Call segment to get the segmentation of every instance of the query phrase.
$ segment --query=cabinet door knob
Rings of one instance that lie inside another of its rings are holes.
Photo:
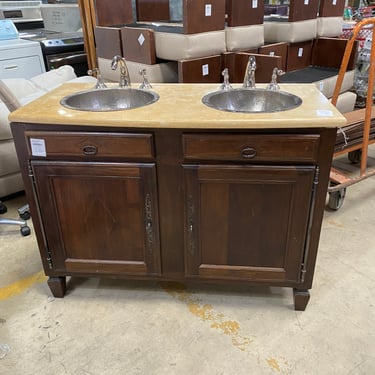
[[[241,150],[241,155],[243,158],[250,159],[255,157],[257,153],[255,149],[251,147],[246,147]]]
[[[96,155],[98,150],[96,146],[91,145],[87,145],[82,148],[84,154],[87,155]]]

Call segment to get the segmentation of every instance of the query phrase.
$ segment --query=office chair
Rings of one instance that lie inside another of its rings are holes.
[[[27,224],[26,220],[30,218],[29,205],[27,204],[18,209],[19,217],[24,220],[20,220],[14,219],[0,218],[0,225],[19,225],[20,227],[20,232],[22,236],[27,236],[31,233],[30,228]],[[2,214],[7,212],[7,208],[5,204],[4,203],[0,201],[0,214]]]

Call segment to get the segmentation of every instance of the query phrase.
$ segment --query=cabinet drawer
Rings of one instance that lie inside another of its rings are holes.
[[[0,60],[0,79],[19,78],[24,78],[28,79],[33,77],[44,72],[43,61],[41,60],[41,56],[34,55],[32,56],[16,56],[10,59]]]
[[[55,132],[27,131],[26,134],[29,156],[32,157],[55,158],[65,158],[69,157],[94,159],[97,158],[129,158],[133,159],[142,158],[150,159],[154,157],[153,144],[153,134],[108,133],[66,132]]]
[[[318,157],[319,141],[319,135],[305,135],[301,134],[295,135],[274,135],[260,134],[254,135],[232,134],[183,134],[183,152],[186,159],[216,160],[229,161],[262,161],[305,162],[316,162]]]

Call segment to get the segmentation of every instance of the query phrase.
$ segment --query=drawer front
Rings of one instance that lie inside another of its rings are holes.
[[[35,55],[24,57],[22,56],[4,60],[0,60],[0,79],[17,78],[24,78],[28,79],[33,77],[44,72],[43,61],[42,63],[41,57]]]
[[[255,135],[225,134],[204,134],[200,135],[196,134],[183,134],[183,150],[185,159],[205,160],[240,161],[271,161],[294,162],[316,162],[318,157],[319,141],[319,135],[277,135],[259,134]]]
[[[66,132],[58,132],[26,131],[26,135],[29,154],[30,157],[40,157],[49,159],[71,157],[83,159],[121,158],[140,159],[138,158],[153,159],[154,155],[152,134],[109,133]]]

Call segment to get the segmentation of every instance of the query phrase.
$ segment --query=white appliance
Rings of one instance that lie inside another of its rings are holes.
[[[88,68],[87,57],[85,51],[83,34],[81,30],[81,22],[78,4],[51,4],[45,5],[40,1],[19,0],[21,1],[0,1],[0,21],[2,17],[14,22],[21,39],[40,43],[44,64],[46,70],[54,69],[66,64],[71,65],[74,69],[77,76],[86,75]]]
[[[40,43],[33,41],[20,39],[18,32],[14,24],[11,20],[7,19],[8,20],[0,20],[0,79],[9,78],[30,78],[41,73],[45,72],[45,67]]]
[[[45,4],[41,6],[41,13],[44,24],[45,29],[58,32],[68,32],[77,31],[82,28],[80,13],[79,9],[78,4]]]
[[[42,21],[41,9],[40,8],[42,2],[37,0],[29,1],[0,1],[0,19],[9,19],[16,23],[21,22],[25,19],[32,21]]]

